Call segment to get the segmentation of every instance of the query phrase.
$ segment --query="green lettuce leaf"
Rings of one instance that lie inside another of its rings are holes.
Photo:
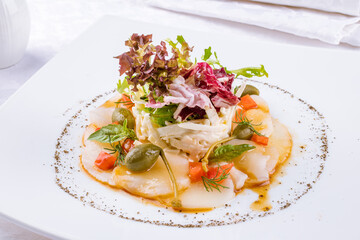
[[[215,149],[213,153],[210,155],[209,160],[210,162],[231,161],[235,158],[239,156],[243,153],[250,150],[255,148],[256,147],[248,144],[242,144],[240,145],[223,145]]]
[[[129,138],[133,140],[137,139],[136,135],[133,129],[127,128],[127,121],[125,120],[123,125],[115,124],[110,124],[106,126],[103,127],[97,131],[91,134],[88,138],[88,140],[92,140],[104,143],[111,143],[118,142],[124,139]]]
[[[175,112],[177,108],[177,104],[170,104],[172,105],[167,105],[161,108],[146,108],[143,110],[150,113],[150,118],[152,122],[160,126],[166,126],[165,122],[169,122],[174,123],[175,121],[174,117],[173,119],[174,112]]]

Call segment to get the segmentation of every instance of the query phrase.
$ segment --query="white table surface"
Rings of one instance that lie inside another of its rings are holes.
[[[50,1],[46,0],[28,0],[28,3],[32,20],[30,40],[27,51],[23,59],[17,64],[9,68],[0,70],[0,105],[3,103],[37,71],[53,57],[57,53],[101,17],[108,14],[115,15],[119,15],[134,20],[165,24],[171,26],[180,24],[185,28],[205,30],[222,34],[231,33],[241,34],[245,37],[275,42],[324,48],[334,48],[349,51],[360,51],[360,48],[356,48],[346,45],[333,46],[316,40],[307,39],[284,33],[269,30],[249,25],[209,18],[204,18],[186,14],[179,14],[149,7],[140,0],[54,0]],[[47,238],[31,232],[4,219],[0,218],[0,239],[7,239],[42,240]]]

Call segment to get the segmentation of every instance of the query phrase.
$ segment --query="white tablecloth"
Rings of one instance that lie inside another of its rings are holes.
[[[313,46],[323,48],[336,48],[347,49],[351,51],[357,51],[360,50],[346,45],[335,46],[326,44],[316,40],[312,40],[244,24],[237,23],[209,18],[204,18],[187,14],[179,14],[149,7],[139,0],[94,0],[90,1],[86,0],[28,0],[32,21],[32,26],[30,40],[28,49],[23,60],[11,68],[0,70],[0,105],[58,52],[102,16],[107,14],[118,15],[136,20],[141,20],[149,22],[166,24],[171,26],[177,25],[181,23],[183,27],[193,29],[195,25],[200,26],[204,29],[214,32],[239,34],[246,35],[247,37],[271,41],[291,44]],[[41,240],[46,238],[31,232],[4,219],[0,218],[0,239],[17,239],[32,240],[37,239]]]

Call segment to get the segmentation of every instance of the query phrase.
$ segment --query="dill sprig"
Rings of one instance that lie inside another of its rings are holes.
[[[114,144],[111,140],[111,137],[109,135],[109,143],[111,147],[112,148],[104,148],[104,149],[109,151],[109,153],[114,155],[114,154],[118,153],[117,160],[116,158],[115,165],[119,166],[124,164],[124,162],[126,154],[121,145],[120,142],[118,144]]]
[[[115,102],[116,105],[121,104],[122,104],[127,107],[132,107],[136,105],[130,100],[126,100],[128,101],[121,101]],[[125,94],[122,95],[124,95],[129,99],[131,99],[129,95]]]
[[[263,123],[257,124],[252,124],[252,120],[251,122],[241,111],[240,115],[237,111],[236,113],[235,120],[233,123],[235,123],[239,125],[245,125],[249,127],[255,134],[259,136],[264,136],[253,127],[255,126],[259,126]]]
[[[212,191],[215,189],[221,192],[220,188],[229,188],[229,187],[222,185],[221,182],[228,178],[229,175],[228,170],[231,168],[229,168],[222,170],[222,172],[220,176],[218,176],[221,168],[220,165],[218,165],[217,172],[214,178],[208,178],[204,176],[201,177],[202,179],[203,184],[207,192]]]

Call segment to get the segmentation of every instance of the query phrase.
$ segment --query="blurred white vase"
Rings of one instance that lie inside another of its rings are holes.
[[[30,31],[30,20],[29,11],[27,5],[26,0],[0,0],[0,69],[8,67],[13,65],[20,61],[24,54],[28,43]]]

